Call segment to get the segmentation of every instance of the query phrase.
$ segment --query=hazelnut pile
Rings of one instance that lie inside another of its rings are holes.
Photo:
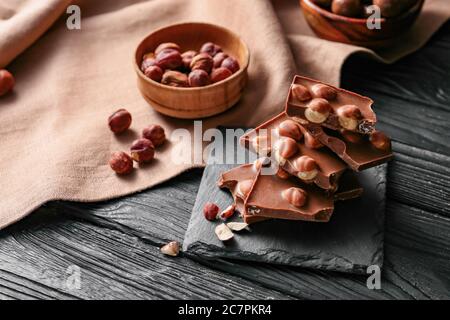
[[[359,18],[367,18],[372,13],[368,9],[371,5],[375,5],[379,7],[381,12],[381,15],[386,18],[392,18],[400,15],[405,12],[419,1],[417,0],[311,0],[316,4],[331,11],[336,14],[348,17]]]
[[[5,95],[13,90],[15,84],[15,80],[13,76],[9,71],[5,70],[0,70],[0,97]]]
[[[130,174],[133,170],[133,160],[140,164],[149,163],[155,158],[155,149],[160,146],[163,145],[166,140],[165,131],[161,126],[154,124],[143,129],[142,133],[142,137],[133,142],[130,148],[130,153],[128,154],[124,152],[116,152],[112,154],[109,163],[113,171],[120,175],[125,175]],[[122,133],[128,130],[132,122],[132,116],[126,109],[119,109],[108,118],[108,123],[110,130],[116,134]]]
[[[182,52],[180,46],[174,43],[163,43],[158,46],[155,51],[144,55],[141,65],[141,69],[148,78],[162,84],[175,87],[202,87],[219,82],[228,78],[240,69],[239,62],[233,57],[223,52],[222,48],[219,45],[209,42],[202,45],[199,52],[191,50]]]

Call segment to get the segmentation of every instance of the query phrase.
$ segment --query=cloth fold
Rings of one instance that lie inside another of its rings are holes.
[[[136,170],[128,177],[117,177],[108,166],[109,155],[114,151],[127,150],[132,141],[140,135],[140,130],[151,123],[158,123],[166,128],[169,136],[176,128],[185,128],[193,132],[193,122],[173,119],[158,114],[151,109],[140,95],[131,62],[134,49],[142,38],[155,29],[169,24],[192,21],[210,22],[224,26],[241,35],[250,47],[252,59],[249,71],[249,83],[241,102],[226,113],[203,121],[203,130],[221,125],[228,126],[253,126],[278,113],[282,108],[292,77],[298,73],[339,85],[341,67],[346,58],[354,52],[364,52],[386,62],[391,62],[423,45],[450,15],[448,0],[427,0],[423,13],[418,23],[405,38],[406,42],[378,56],[366,49],[322,40],[313,35],[306,23],[296,0],[226,0],[158,0],[146,1],[128,0],[102,1],[80,0],[14,0],[0,4],[0,67],[6,67],[15,74],[17,85],[14,92],[0,99],[0,182],[0,229],[20,219],[49,200],[100,201],[129,194],[151,187],[199,164],[181,164],[173,161],[173,150],[182,149],[192,142],[172,140],[157,153],[157,158],[152,164]],[[106,118],[117,108],[127,108],[133,115],[132,129],[127,134],[116,137],[108,130]],[[71,4],[79,5],[82,13],[81,30],[68,30],[66,26],[66,9]]]

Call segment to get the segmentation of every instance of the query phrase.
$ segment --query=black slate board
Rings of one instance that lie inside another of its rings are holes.
[[[357,175],[364,190],[362,198],[344,202],[338,202],[330,223],[316,223],[296,221],[271,220],[251,225],[251,232],[245,232],[235,233],[235,237],[230,243],[224,244],[215,236],[214,229],[219,222],[213,223],[206,220],[202,213],[204,205],[208,202],[215,202],[222,210],[234,202],[230,193],[217,187],[217,182],[221,173],[238,165],[232,164],[215,164],[210,160],[204,172],[183,245],[183,250],[204,259],[226,258],[329,270],[361,274],[365,274],[368,266],[375,265],[382,267],[383,261],[383,245],[386,178],[386,165],[370,169]]]

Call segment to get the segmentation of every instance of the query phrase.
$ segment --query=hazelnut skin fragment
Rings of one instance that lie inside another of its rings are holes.
[[[299,126],[295,121],[291,120],[286,120],[281,123],[280,124],[278,128],[278,133],[280,136],[287,137],[291,138],[297,141],[299,141],[303,138],[303,134]]]
[[[133,161],[129,155],[124,152],[116,152],[111,155],[109,162],[110,168],[114,171],[120,175],[125,175],[131,173],[133,169]]]
[[[188,80],[190,87],[201,87],[209,85],[211,81],[209,76],[207,72],[201,69],[196,69],[189,73]]]
[[[282,193],[282,197],[292,205],[296,207],[302,207],[306,204],[307,198],[307,193],[302,189],[293,187],[283,191]]]
[[[371,134],[369,139],[373,146],[378,149],[383,151],[387,151],[391,149],[391,141],[389,137],[382,132],[380,131],[376,131]]]
[[[133,143],[130,149],[131,153],[131,156],[133,160],[140,164],[149,162],[154,159],[155,152],[155,148],[153,144],[150,140],[143,138],[142,138],[133,142]]]
[[[110,128],[111,131],[117,134],[123,133],[125,131],[131,126],[132,121],[132,117],[130,113],[126,110],[124,109],[120,109],[116,111],[108,118],[108,124]]]
[[[300,84],[294,84],[291,89],[292,95],[292,96],[296,101],[300,102],[304,102],[312,99],[312,97],[310,91],[304,86]]]
[[[15,85],[15,79],[14,77],[9,71],[5,70],[0,70],[0,97],[5,95],[11,91],[12,91]]]
[[[214,69],[211,74],[211,81],[212,83],[216,83],[224,80],[228,78],[232,75],[232,73],[229,69],[225,68],[216,68],[218,69]]]
[[[219,208],[216,204],[212,203],[206,203],[203,209],[203,213],[205,218],[210,221],[212,221],[216,220],[219,212]]]
[[[221,65],[222,68],[226,68],[230,70],[233,74],[240,70],[240,66],[238,62],[235,58],[231,57],[226,57],[228,58],[224,59]]]
[[[156,148],[162,145],[163,145],[166,140],[166,137],[164,129],[159,125],[153,124],[155,125],[151,125],[146,128],[144,128],[142,134],[143,138],[150,140]]]
[[[234,214],[236,210],[236,205],[233,204],[233,205],[228,206],[227,208],[220,213],[220,219],[222,220],[226,220],[232,217]]]

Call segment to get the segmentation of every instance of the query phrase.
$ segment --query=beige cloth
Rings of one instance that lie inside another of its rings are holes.
[[[133,52],[140,39],[156,28],[175,23],[190,21],[204,21],[222,25],[240,34],[248,44],[252,53],[249,84],[241,103],[224,114],[204,121],[203,128],[219,125],[254,126],[281,110],[292,76],[298,72],[339,85],[341,67],[348,54],[366,49],[325,41],[315,37],[305,23],[297,0],[274,1],[274,5],[268,0],[167,0],[137,1],[127,0],[77,1],[82,10],[82,31],[70,31],[65,27],[66,9],[72,0],[12,0],[0,2],[0,67],[6,67],[16,75],[17,85],[13,93],[0,99],[0,228],[15,222],[47,201],[59,199],[81,201],[93,201],[109,199],[143,190],[168,179],[193,166],[171,164],[171,152],[177,143],[173,141],[160,151],[155,162],[125,178],[116,177],[107,164],[112,151],[127,150],[142,128],[150,123],[161,123],[169,132],[178,127],[190,128],[193,122],[170,119],[155,113],[140,96],[131,62]],[[392,61],[422,46],[450,15],[448,0],[428,0],[420,20],[402,45],[383,54],[385,61]],[[110,113],[120,107],[125,107],[133,114],[134,120],[131,132],[117,139],[108,129],[106,120]]]

